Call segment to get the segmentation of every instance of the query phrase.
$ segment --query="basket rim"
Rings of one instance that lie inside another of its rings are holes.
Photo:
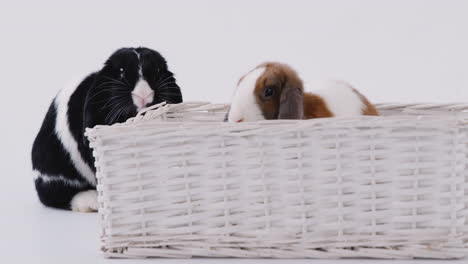
[[[227,112],[229,108],[229,104],[215,104],[207,102],[189,102],[191,101],[178,104],[168,104],[164,102],[144,109],[135,116],[122,123],[118,123],[111,125],[98,125],[92,128],[86,128],[85,135],[90,140],[102,133],[116,129],[131,129],[141,126],[159,124],[163,123],[164,126],[171,127],[175,126],[183,128],[196,126],[201,127],[210,126],[228,129],[236,128],[241,131],[256,128],[264,128],[274,126],[282,129],[285,133],[288,127],[296,131],[301,128],[313,126],[320,127],[340,127],[344,128],[373,127],[377,126],[382,127],[423,126],[432,127],[451,126],[455,127],[464,126],[468,126],[467,118],[468,114],[468,104],[453,103],[453,104],[442,103],[438,104],[416,103],[411,104],[393,103],[387,103],[375,104],[381,110],[395,110],[402,109],[412,111],[424,111],[431,114],[425,115],[412,115],[372,116],[338,117],[297,120],[265,120],[239,123],[204,121],[177,121],[165,122],[160,120],[165,118],[164,114],[173,113],[196,112],[207,112],[220,113]],[[402,125],[401,122],[408,122],[409,124]],[[439,109],[438,114],[432,114]]]

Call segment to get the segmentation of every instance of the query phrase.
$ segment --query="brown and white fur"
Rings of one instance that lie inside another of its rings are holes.
[[[227,118],[228,122],[234,122],[255,121],[269,119],[305,119],[331,117],[343,117],[365,115],[378,115],[377,109],[361,94],[347,83],[340,81],[329,81],[324,84],[320,85],[319,89],[312,92],[304,92],[303,82],[295,71],[289,66],[285,64],[273,62],[269,62],[260,65],[243,76],[238,83]]]

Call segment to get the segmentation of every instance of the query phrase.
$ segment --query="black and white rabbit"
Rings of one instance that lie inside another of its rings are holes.
[[[97,198],[94,159],[84,134],[85,128],[97,125],[108,125],[124,121],[136,115],[138,111],[148,106],[166,101],[170,103],[182,103],[182,94],[173,75],[169,70],[165,59],[156,51],[143,47],[138,48],[122,48],[113,53],[100,71],[90,74],[76,87],[61,90],[55,98],[49,108],[32,148],[32,165],[35,175],[35,185],[40,201],[47,206],[64,209],[88,212],[97,210]]]

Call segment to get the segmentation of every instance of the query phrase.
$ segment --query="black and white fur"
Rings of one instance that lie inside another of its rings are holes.
[[[124,121],[146,107],[160,102],[177,103],[182,102],[182,94],[172,73],[168,69],[165,59],[155,50],[141,48],[123,48],[116,51],[105,63],[102,69],[86,77],[78,86],[74,86],[61,90],[55,98],[49,108],[32,148],[32,165],[35,176],[35,185],[40,201],[46,206],[77,211],[97,211],[97,198],[94,159],[84,134],[85,128],[97,125],[108,125]]]

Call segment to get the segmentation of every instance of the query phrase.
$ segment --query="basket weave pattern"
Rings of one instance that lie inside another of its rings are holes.
[[[185,103],[177,105],[159,105],[122,124],[99,126],[86,132],[96,159],[100,213],[102,225],[102,249],[106,257],[208,257],[335,258],[358,257],[385,258],[461,258],[468,255],[468,131],[466,105],[404,104],[383,104],[378,106],[382,117],[331,118],[308,120],[282,120],[235,124],[222,122],[228,106],[202,103]]]

